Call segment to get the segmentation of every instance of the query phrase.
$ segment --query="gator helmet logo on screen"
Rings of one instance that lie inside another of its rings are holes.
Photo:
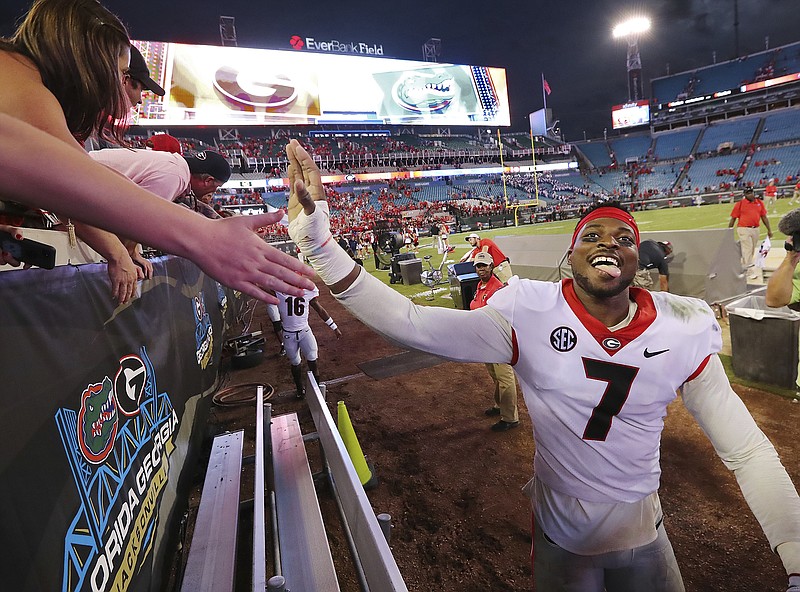
[[[457,86],[453,77],[443,69],[428,72],[408,72],[399,78],[393,87],[392,92],[395,103],[407,110],[417,113],[437,113],[446,110],[457,95]]]

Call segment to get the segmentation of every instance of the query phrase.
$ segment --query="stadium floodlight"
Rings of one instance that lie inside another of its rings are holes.
[[[635,35],[642,34],[650,29],[651,25],[650,19],[646,17],[634,17],[616,25],[613,29],[612,34],[614,38],[626,38]]]
[[[627,54],[628,89],[628,102],[636,102],[643,99],[643,89],[641,72],[642,68],[641,59],[639,52],[638,43],[639,36],[649,30],[651,25],[650,19],[646,17],[634,17],[623,22],[614,27],[612,34],[615,39],[623,38],[627,40],[628,49]]]

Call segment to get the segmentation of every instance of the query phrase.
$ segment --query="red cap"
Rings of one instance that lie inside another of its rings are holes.
[[[175,138],[168,134],[158,134],[150,137],[149,139],[152,145],[152,149],[155,151],[161,151],[181,154],[182,150],[180,142]]]
[[[582,229],[591,221],[600,218],[611,218],[619,220],[630,226],[634,233],[637,248],[640,242],[639,230],[634,218],[631,214],[621,209],[614,207],[599,207],[583,218],[576,227],[572,237],[571,248],[573,248],[579,234]]]

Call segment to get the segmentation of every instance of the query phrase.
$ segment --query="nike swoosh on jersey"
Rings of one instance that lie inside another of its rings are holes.
[[[643,354],[645,358],[649,358],[665,353],[669,351],[669,349],[667,349],[650,352],[646,347],[643,353]]]

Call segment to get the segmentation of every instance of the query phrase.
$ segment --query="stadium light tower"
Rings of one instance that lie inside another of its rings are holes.
[[[651,24],[649,19],[645,17],[637,17],[626,20],[614,27],[612,34],[615,39],[625,38],[628,44],[627,55],[628,99],[630,102],[641,101],[644,97],[641,71],[642,69],[641,59],[638,46],[639,36],[649,30]]]

